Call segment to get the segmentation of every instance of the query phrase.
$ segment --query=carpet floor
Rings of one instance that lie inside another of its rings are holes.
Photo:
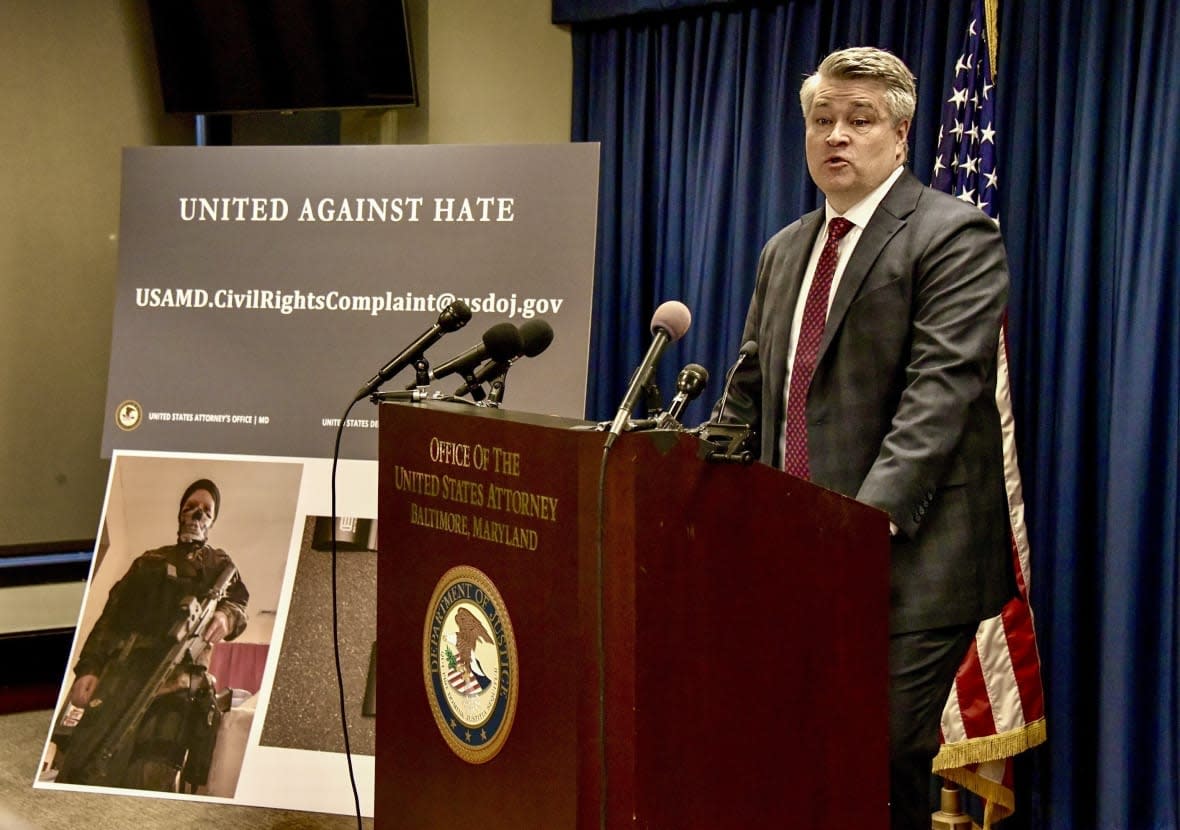
[[[173,830],[208,830],[212,827],[233,827],[242,830],[347,830],[358,827],[356,817],[145,797],[83,792],[34,789],[32,785],[53,713],[49,711],[32,711],[0,716],[0,830],[57,830],[61,828],[85,828],[89,830],[153,830],[158,827]],[[365,818],[362,827],[372,830],[373,821]]]

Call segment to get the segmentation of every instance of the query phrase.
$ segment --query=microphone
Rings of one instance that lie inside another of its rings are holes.
[[[465,376],[470,375],[476,366],[489,358],[496,361],[507,361],[519,355],[523,349],[522,336],[514,324],[504,322],[492,326],[483,333],[480,343],[432,369],[429,373],[431,380],[437,380],[451,374],[458,373]]]
[[[524,346],[523,356],[534,357],[546,350],[553,340],[554,334],[552,327],[544,319],[531,319],[520,326],[520,332]]]
[[[721,422],[732,386],[733,379],[742,363],[749,357],[757,354],[757,344],[753,341],[748,341],[740,349],[738,359],[728,371],[722,398],[709,421],[697,428],[700,437],[710,449],[704,457],[710,461],[749,464],[756,458],[755,452],[748,446],[753,435],[751,426],[747,424]]]
[[[547,349],[554,337],[553,328],[543,319],[531,319],[520,326],[519,331],[522,347],[521,351],[509,359],[503,360],[492,359],[477,368],[472,375],[472,382],[464,384],[455,391],[454,395],[475,394],[475,389],[490,381],[495,381],[505,375],[510,367],[521,357],[535,357]]]
[[[738,357],[727,373],[723,395],[719,406],[717,410],[717,418],[722,418],[724,411],[732,385],[733,378],[741,364],[749,357],[757,354],[758,347],[754,340],[745,342],[739,351]]]
[[[687,306],[678,301],[666,301],[657,308],[653,315],[650,327],[654,338],[642,362],[633,375],[629,387],[611,424],[604,448],[609,449],[626,426],[635,404],[667,345],[681,338],[691,325],[691,314]]]
[[[678,421],[681,414],[686,405],[701,395],[707,385],[708,379],[708,371],[701,365],[694,363],[690,363],[681,370],[677,377],[677,392],[670,403],[668,411],[660,418],[660,428],[667,428]]]
[[[436,321],[437,322],[391,360],[361,388],[354,399],[354,403],[371,394],[405,367],[421,359],[425,351],[445,334],[455,331],[465,326],[472,316],[471,308],[461,300],[455,300],[443,309]]]

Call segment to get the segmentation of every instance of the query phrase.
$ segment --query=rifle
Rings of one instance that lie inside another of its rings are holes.
[[[108,722],[91,735],[86,746],[70,746],[57,777],[57,781],[105,786],[118,786],[125,763],[112,764],[113,760],[126,756],[140,724],[155,698],[160,687],[178,665],[187,658],[194,663],[210,646],[202,637],[218,606],[238,574],[237,568],[230,562],[225,567],[214,584],[201,600],[189,595],[181,604],[179,616],[168,632],[167,640],[170,644],[166,652],[154,665],[146,680],[119,714],[106,718]]]

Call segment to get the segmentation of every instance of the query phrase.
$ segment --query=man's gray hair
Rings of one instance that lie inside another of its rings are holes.
[[[912,120],[916,103],[916,85],[915,78],[906,65],[896,56],[888,51],[872,47],[853,47],[830,53],[820,64],[815,73],[805,78],[800,91],[800,99],[804,116],[809,114],[814,95],[821,79],[852,80],[869,80],[879,82],[885,86],[885,98],[894,127],[903,120]]]

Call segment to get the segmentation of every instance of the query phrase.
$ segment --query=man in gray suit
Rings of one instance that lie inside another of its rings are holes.
[[[1015,589],[1010,556],[999,416],[995,401],[998,337],[1008,289],[1006,257],[997,226],[976,206],[923,186],[905,166],[916,93],[913,76],[898,58],[880,49],[854,48],[830,54],[801,87],[808,170],[827,203],[777,233],[764,247],[742,340],[757,342],[757,354],[737,371],[722,418],[752,424],[760,437],[762,461],[886,511],[891,519],[890,710],[891,817],[893,830],[930,827],[931,761],[938,748],[939,719],[955,674],[981,620],[996,615]]]

